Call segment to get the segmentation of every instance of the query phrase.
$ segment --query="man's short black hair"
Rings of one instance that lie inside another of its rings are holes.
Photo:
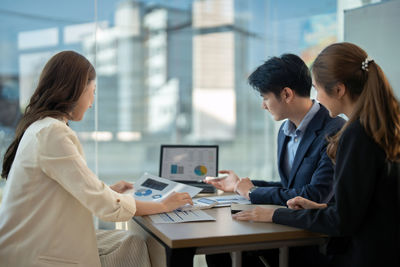
[[[259,67],[249,76],[248,80],[250,85],[261,94],[269,93],[271,92],[275,94],[278,99],[280,99],[280,94],[283,88],[288,87],[295,91],[296,94],[302,97],[309,97],[312,83],[310,71],[302,59],[296,55],[292,54],[284,54],[279,57],[272,57]]]

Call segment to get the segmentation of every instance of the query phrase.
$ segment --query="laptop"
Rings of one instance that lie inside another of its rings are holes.
[[[215,193],[216,190],[214,186],[207,184],[201,181],[207,176],[218,176],[218,145],[161,145],[159,176],[168,179],[178,182],[202,188],[201,193]]]

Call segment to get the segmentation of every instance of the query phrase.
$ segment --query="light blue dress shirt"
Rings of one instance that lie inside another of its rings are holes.
[[[290,173],[296,153],[296,152],[308,125],[320,108],[320,104],[313,100],[313,105],[303,119],[297,129],[294,123],[289,120],[286,121],[282,129],[285,135],[289,137],[283,162],[283,170],[287,177],[289,178]]]

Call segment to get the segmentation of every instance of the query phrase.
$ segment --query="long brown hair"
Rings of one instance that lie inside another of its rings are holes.
[[[93,66],[85,57],[73,51],[63,51],[53,56],[46,64],[40,76],[37,88],[32,96],[23,116],[17,126],[14,140],[8,148],[4,156],[2,171],[1,176],[7,180],[10,169],[15,157],[18,146],[26,130],[32,123],[45,117],[64,118],[71,119],[70,113],[74,108],[79,98],[89,82],[95,79],[96,74]]]
[[[329,143],[327,149],[328,156],[335,162],[336,153],[339,139],[341,135],[347,126],[358,119],[367,132],[380,147],[384,150],[389,161],[399,161],[400,157],[400,111],[399,104],[388,81],[381,68],[372,60],[367,63],[367,68],[363,69],[362,64],[368,57],[367,53],[359,47],[350,43],[336,43],[325,48],[318,56],[312,66],[312,70],[316,83],[321,85],[328,95],[332,95],[333,88],[339,83],[343,83],[351,99],[356,102],[354,109],[348,121],[338,133],[329,139]]]

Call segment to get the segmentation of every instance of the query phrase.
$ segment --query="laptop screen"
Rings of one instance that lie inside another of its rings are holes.
[[[207,176],[218,176],[218,145],[161,145],[160,162],[160,169],[159,176],[165,178],[178,181],[197,181],[202,180]]]

